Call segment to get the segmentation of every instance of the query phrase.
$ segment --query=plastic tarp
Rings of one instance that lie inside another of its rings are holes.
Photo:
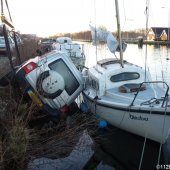
[[[108,49],[109,47],[110,52],[115,53],[118,46],[118,43],[116,39],[112,34],[110,31],[106,31],[99,28],[96,28],[90,25],[90,28],[92,36],[93,44],[97,45],[94,43],[100,42],[102,41],[107,43]]]
[[[107,45],[110,51],[110,52],[115,53],[116,49],[117,51],[118,43],[116,39],[112,34],[113,33],[109,32],[107,38]]]

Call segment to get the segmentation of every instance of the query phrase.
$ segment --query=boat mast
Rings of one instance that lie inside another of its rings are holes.
[[[123,62],[123,58],[122,43],[121,33],[120,24],[120,20],[119,11],[118,0],[115,0],[116,14],[117,23],[118,37],[119,44],[120,50],[120,63],[123,69],[124,65]]]

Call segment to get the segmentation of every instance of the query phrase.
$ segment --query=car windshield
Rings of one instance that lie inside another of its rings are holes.
[[[49,68],[52,70],[56,71],[57,72],[64,78],[65,84],[65,89],[68,94],[71,95],[76,91],[79,86],[79,83],[75,77],[62,59],[58,59],[60,60],[57,60],[49,64]]]

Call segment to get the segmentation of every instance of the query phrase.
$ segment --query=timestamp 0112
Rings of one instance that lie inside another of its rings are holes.
[[[159,170],[166,170],[170,169],[170,164],[164,164],[166,165],[163,164],[161,165],[156,165],[156,169]]]

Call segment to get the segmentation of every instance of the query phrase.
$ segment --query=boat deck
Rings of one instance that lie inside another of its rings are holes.
[[[107,97],[108,102],[113,102],[118,105],[120,105],[124,104],[126,106],[130,105],[132,102],[135,96],[136,92],[126,93],[120,92],[118,88],[113,88],[106,91],[106,95],[102,96],[103,99],[106,99]],[[135,100],[134,105],[141,105],[142,103],[147,101],[151,99],[152,98],[158,99],[162,99],[163,102],[163,98],[165,95],[165,91],[160,88],[161,87],[154,85],[155,86],[151,86],[147,85],[146,90],[139,92]],[[160,106],[161,103],[156,105]]]

